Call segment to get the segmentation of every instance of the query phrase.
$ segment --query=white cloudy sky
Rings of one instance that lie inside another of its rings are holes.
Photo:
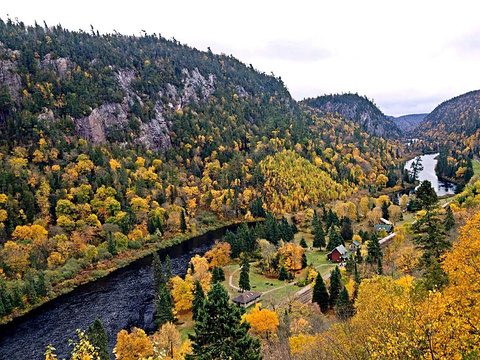
[[[88,31],[92,25],[102,33],[117,31],[126,34],[140,35],[141,30],[175,39],[203,51],[210,47],[213,52],[230,54],[262,71],[280,75],[296,100],[328,93],[355,92],[369,97],[388,115],[429,112],[442,101],[480,87],[480,2],[475,0],[438,1],[424,0],[316,0],[277,1],[263,0],[224,1],[159,0],[155,1],[99,0],[68,1],[52,0],[11,0],[1,5],[0,17],[5,20],[8,16],[32,25],[35,20],[40,24],[55,25],[61,23],[63,27],[73,30],[83,29]]]

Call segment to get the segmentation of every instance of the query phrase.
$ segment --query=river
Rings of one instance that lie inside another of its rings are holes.
[[[428,180],[430,181],[438,196],[441,196],[449,194],[454,194],[456,186],[454,183],[438,178],[435,172],[435,168],[437,161],[435,158],[438,156],[438,152],[437,154],[427,154],[421,155],[422,163],[424,169],[420,172],[418,177],[420,182],[424,180]],[[406,162],[405,169],[411,171],[411,165],[414,160],[414,158]]]
[[[104,278],[81,286],[72,291],[49,302],[6,325],[0,327],[0,360],[30,360],[43,359],[46,346],[50,344],[54,346],[59,359],[67,357],[71,349],[68,345],[68,339],[77,339],[76,329],[86,330],[96,317],[101,320],[107,332],[109,339],[109,349],[112,350],[116,342],[116,334],[123,329],[129,329],[135,326],[150,331],[154,330],[153,273],[150,255],[112,273]],[[163,250],[159,253],[163,263],[167,254],[172,258],[172,274],[182,276],[186,274],[190,258],[197,254],[203,254],[211,248],[215,240],[221,238],[227,229],[233,230],[238,226],[232,225],[205,234],[191,239],[169,249]]]

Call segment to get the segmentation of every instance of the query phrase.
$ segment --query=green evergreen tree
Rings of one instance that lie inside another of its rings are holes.
[[[185,233],[187,229],[186,219],[185,217],[185,213],[182,209],[181,213],[180,224],[180,228],[182,233]]]
[[[319,248],[321,251],[321,248],[326,246],[325,235],[322,224],[319,220],[314,228],[314,232],[313,247]]]
[[[199,313],[200,309],[202,309],[204,305],[205,299],[205,295],[202,287],[199,281],[197,280],[196,279],[194,286],[194,298],[192,302],[192,306],[193,320],[197,322],[197,317]]]
[[[282,238],[284,242],[289,242],[293,241],[294,237],[294,234],[291,227],[285,217],[283,217],[281,222],[279,226],[279,229],[281,234],[281,238]]]
[[[428,266],[425,271],[420,281],[425,289],[431,291],[437,291],[441,290],[444,286],[448,284],[448,277],[443,270],[440,264],[439,260],[432,256],[431,257],[428,262]]]
[[[360,284],[361,280],[359,272],[358,273],[357,263],[355,263],[354,266],[354,281],[358,284]]]
[[[316,209],[314,209],[314,214],[311,223],[312,229],[312,233],[315,234],[316,230],[316,226],[317,228],[319,221],[320,223]]]
[[[242,258],[241,267],[240,273],[239,286],[242,291],[246,291],[250,290],[250,283],[249,274],[250,266],[248,257],[245,254]]]
[[[346,261],[346,265],[345,266],[346,272],[350,275],[354,272],[354,268],[355,262],[352,256],[349,256]]]
[[[107,249],[110,254],[114,256],[118,254],[116,247],[115,241],[113,237],[113,234],[109,231],[107,236],[108,238],[108,240]]]
[[[411,228],[414,234],[413,240],[417,247],[423,250],[421,265],[426,268],[430,265],[429,260],[433,257],[440,259],[443,254],[451,247],[451,243],[445,238],[446,235],[444,227],[439,217],[435,208],[438,199],[436,194],[429,181],[424,180],[415,192],[417,199],[426,213],[413,224]]]
[[[305,252],[304,254],[303,252],[301,261],[302,267],[302,268],[306,268],[308,264],[307,258]]]
[[[172,265],[170,256],[167,253],[165,260],[165,282],[168,282],[173,277],[172,272]]]
[[[95,347],[98,353],[99,358],[102,360],[110,360],[110,357],[108,349],[108,337],[104,327],[100,320],[96,318],[91,326],[90,325],[86,333],[86,334],[91,345]]]
[[[302,235],[302,237],[299,244],[301,246],[304,248],[308,248],[308,246],[306,242],[304,237]]]
[[[220,283],[215,283],[208,293],[203,308],[199,309],[193,335],[188,335],[192,342],[193,354],[185,356],[187,360],[218,360],[222,359],[241,360],[261,360],[262,356],[260,353],[260,340],[255,339],[248,334],[249,326],[248,322],[242,321],[242,316],[245,310],[231,303],[227,292]]]
[[[341,280],[341,274],[339,269],[337,265],[334,270],[331,271],[329,291],[330,296],[329,300],[330,306],[333,309],[337,302],[338,297],[342,287]]]
[[[22,287],[20,283],[17,283],[14,288],[13,295],[13,302],[12,300],[13,307],[19,308],[20,309],[24,309],[25,307],[25,303],[23,295],[24,295]]]
[[[163,271],[163,267],[161,261],[157,252],[153,252],[153,259],[152,263],[154,279],[153,286],[154,284],[154,291],[157,298],[160,293],[161,288],[166,284],[164,275]]]
[[[215,266],[212,271],[212,276],[211,283],[213,284],[217,282],[220,282],[225,281],[225,275],[224,271],[221,267],[217,267]]]
[[[389,203],[385,201],[383,201],[381,207],[382,212],[382,216],[383,218],[388,220],[389,219],[389,215],[388,211]]]
[[[339,233],[338,232],[335,226],[331,226],[329,232],[329,240],[328,244],[326,248],[327,251],[331,251],[340,245],[344,245],[343,243],[343,239]]]
[[[378,258],[377,259],[377,271],[378,275],[383,275],[383,266],[381,257],[380,257]]]
[[[282,265],[279,270],[278,280],[282,281],[287,279],[288,278],[288,274],[284,266]]]
[[[38,277],[38,279],[35,284],[37,294],[42,297],[45,297],[47,294],[47,286],[44,272],[42,271],[40,271]]]
[[[379,241],[378,237],[376,233],[373,233],[367,247],[367,256],[366,260],[369,264],[373,264],[377,263],[379,258],[382,259],[383,255]]]
[[[315,284],[312,291],[312,302],[318,304],[322,312],[325,313],[328,311],[330,298],[324,281],[321,275],[319,274],[318,274],[315,281]]]
[[[454,226],[455,224],[455,220],[450,206],[447,206],[447,213],[444,224],[445,228],[446,231],[450,231]]]
[[[336,312],[336,316],[341,320],[345,320],[353,316],[353,312],[354,312],[353,306],[349,298],[348,290],[344,287],[341,291],[338,298]]]
[[[278,223],[274,216],[271,212],[268,212],[266,217],[265,224],[265,236],[268,241],[275,245],[278,245],[279,241],[280,241],[281,235],[278,225]]]
[[[155,325],[159,328],[164,324],[168,322],[173,322],[175,319],[172,310],[172,301],[171,296],[165,286],[162,286],[159,295],[157,299],[157,309],[155,319]]]
[[[352,240],[353,235],[352,222],[350,218],[346,217],[345,216],[342,220],[341,228],[340,232],[342,237],[344,241],[348,241]]]

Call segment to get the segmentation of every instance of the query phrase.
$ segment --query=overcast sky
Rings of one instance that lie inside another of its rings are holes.
[[[129,35],[140,35],[142,30],[169,38],[175,37],[178,41],[201,50],[211,49],[214,53],[230,54],[247,64],[251,64],[257,69],[281,77],[296,100],[331,93],[355,92],[373,99],[383,112],[389,115],[429,112],[442,101],[469,91],[480,89],[480,1],[381,0],[377,1],[356,0],[278,1],[255,0],[229,1],[190,0],[124,1],[85,0],[81,1],[39,0],[11,0],[1,5],[0,16],[4,21],[8,17],[32,24],[36,21],[41,25],[45,19],[48,26],[59,24],[71,30],[83,29],[89,31],[91,25],[102,33],[117,31]]]

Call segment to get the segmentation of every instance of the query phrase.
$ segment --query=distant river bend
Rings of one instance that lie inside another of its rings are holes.
[[[422,163],[424,169],[419,173],[419,181],[429,180],[430,181],[438,196],[441,196],[449,194],[454,194],[456,186],[454,183],[444,180],[438,177],[435,171],[435,167],[438,161],[435,158],[440,154],[436,154],[427,154],[421,155]],[[407,161],[405,165],[405,169],[411,171],[411,164],[416,159],[412,159]]]

